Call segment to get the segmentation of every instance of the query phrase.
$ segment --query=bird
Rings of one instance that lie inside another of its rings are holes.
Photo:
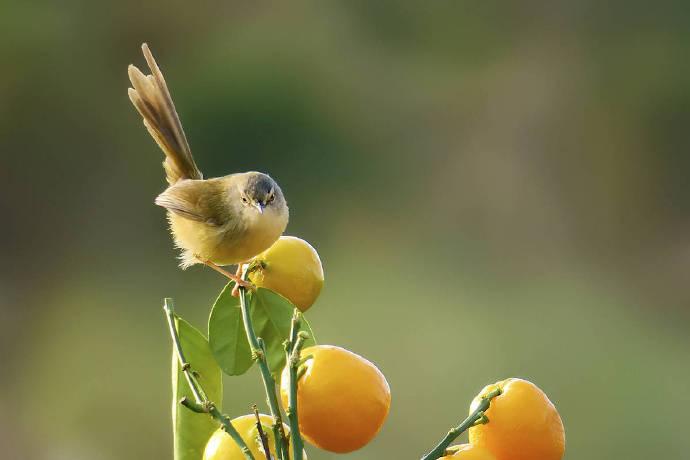
[[[200,263],[210,267],[236,282],[236,286],[251,287],[251,283],[241,279],[241,266],[274,244],[285,230],[289,219],[289,209],[283,193],[277,182],[265,173],[252,171],[205,179],[196,164],[165,79],[147,44],[143,43],[142,51],[151,73],[146,75],[132,64],[127,68],[131,86],[128,90],[129,99],[142,117],[144,125],[165,155],[163,163],[168,187],[154,199],[155,204],[166,209],[171,233],[176,247],[180,250],[180,267],[184,269]],[[234,274],[224,270],[221,266],[238,264],[238,271]]]

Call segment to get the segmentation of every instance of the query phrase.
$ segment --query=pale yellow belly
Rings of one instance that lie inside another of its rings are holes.
[[[272,245],[279,237],[286,227],[287,219],[272,213],[265,213],[242,229],[213,226],[205,223],[186,219],[171,213],[169,218],[176,244],[182,251],[183,266],[188,266],[198,262],[196,256],[210,260],[219,265],[227,265],[245,262],[252,258]]]
[[[279,238],[285,228],[274,225],[272,226],[257,226],[246,230],[240,239],[227,236],[220,239],[216,247],[213,261],[219,265],[227,265],[245,262],[267,249]]]

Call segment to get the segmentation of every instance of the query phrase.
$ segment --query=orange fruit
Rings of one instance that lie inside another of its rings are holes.
[[[499,460],[561,460],[565,450],[565,437],[564,428],[559,413],[544,392],[531,382],[514,377],[485,387],[473,401],[470,408],[470,412],[474,411],[484,395],[498,388],[502,390],[501,394],[492,399],[489,409],[485,413],[488,418],[489,423],[469,428],[470,444],[488,449]]]
[[[303,365],[307,369],[298,381],[297,402],[300,431],[305,440],[315,446],[328,451],[339,453],[347,453],[361,448],[374,438],[382,426],[388,414],[391,401],[390,388],[384,376],[375,365],[362,357],[340,347],[324,345],[320,345],[303,349],[301,357],[312,356]],[[282,372],[281,385],[281,396],[284,409],[288,407],[288,366]]]
[[[299,238],[291,236],[281,236],[270,248],[255,257],[254,260],[261,262],[259,268],[249,274],[249,280],[257,286],[273,290],[289,300],[303,312],[310,308],[317,298],[323,286],[324,280],[324,273],[318,253],[309,243]]]
[[[481,447],[468,444],[463,444],[461,445],[453,446],[447,449],[448,454],[439,460],[459,459],[464,460],[496,460],[494,456],[487,450]]]
[[[230,435],[225,432],[221,427],[212,434],[205,448],[203,460],[246,460],[240,449]],[[264,451],[258,432],[255,415],[251,414],[235,418],[230,422],[238,432],[247,445],[256,460],[265,460],[266,458]],[[260,414],[262,428],[267,438],[271,457],[275,460],[275,444],[272,427],[273,423],[273,418],[267,415]],[[286,433],[289,433],[289,427],[283,424]],[[303,459],[307,459],[306,452]]]

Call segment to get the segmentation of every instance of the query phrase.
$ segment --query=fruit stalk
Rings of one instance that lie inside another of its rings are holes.
[[[186,361],[176,325],[174,310],[174,304],[172,298],[166,298],[164,301],[164,309],[175,351],[182,371],[187,381],[195,401],[190,401],[184,397],[179,403],[195,412],[208,414],[220,423],[226,433],[228,433],[238,446],[247,460],[255,460],[247,445],[230,422],[230,418],[219,411],[214,403],[209,400],[203,388],[197,379],[190,363]]]
[[[301,315],[299,310],[295,308],[292,320],[291,327],[290,337],[285,345],[286,353],[286,361],[289,367],[289,372],[288,376],[289,380],[288,407],[287,413],[291,430],[292,446],[292,460],[302,460],[304,446],[299,427],[297,396],[298,379],[298,368],[301,362],[301,351],[305,341],[310,336],[304,331],[298,332],[300,328]]]
[[[421,460],[435,460],[443,456],[446,450],[457,437],[472,426],[479,423],[488,423],[489,421],[485,414],[488,409],[493,398],[501,394],[501,390],[497,389],[483,396],[482,400],[475,410],[462,422],[457,426],[452,428],[442,440],[430,452],[423,456]]]
[[[239,292],[240,304],[243,322],[244,327],[251,350],[253,359],[258,363],[263,382],[269,408],[272,417],[274,422],[273,428],[277,460],[289,460],[288,445],[287,437],[283,428],[283,423],[277,396],[275,379],[271,373],[267,362],[265,345],[261,339],[257,337],[253,327],[246,296],[246,288],[239,286]],[[242,267],[242,274],[241,278],[246,282],[248,279],[248,268],[246,265]]]

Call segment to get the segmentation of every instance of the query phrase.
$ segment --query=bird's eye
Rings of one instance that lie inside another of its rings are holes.
[[[249,202],[248,198],[246,196],[242,196],[242,201],[244,204],[248,204]]]
[[[271,193],[268,198],[267,201],[267,203],[269,203],[273,202],[275,198],[275,194],[273,193]]]

